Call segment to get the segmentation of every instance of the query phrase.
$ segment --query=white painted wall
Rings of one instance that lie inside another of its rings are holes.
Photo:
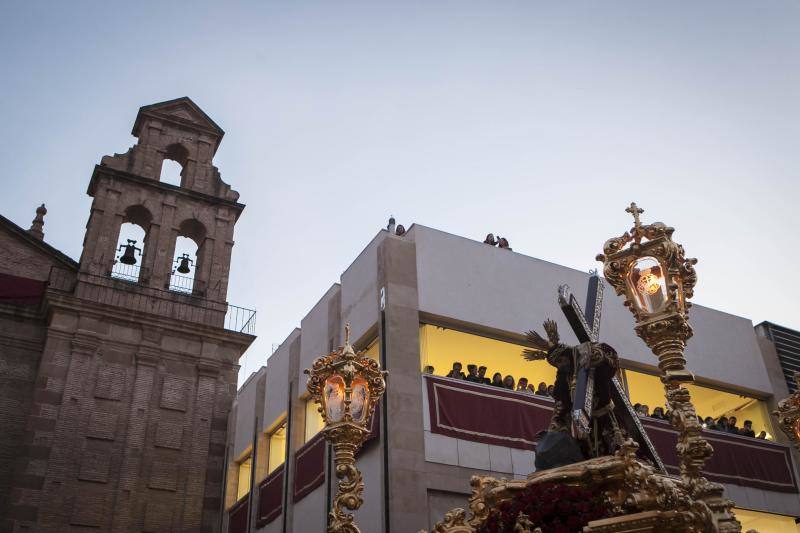
[[[283,416],[287,411],[290,359],[290,347],[300,334],[300,329],[296,328],[267,360],[267,373],[265,395],[265,404],[263,408],[264,415],[261,429],[268,429],[279,416]]]
[[[315,359],[329,353],[329,336],[328,332],[329,314],[329,303],[341,289],[338,283],[333,285],[301,321],[301,329],[302,333],[301,340],[299,368],[298,369],[299,375],[297,397],[303,396],[306,392],[306,384],[309,377],[302,372],[310,367]]]
[[[351,323],[351,338],[356,340],[377,322],[379,314],[377,278],[377,250],[379,245],[388,235],[388,231],[382,230],[376,236],[341,276],[341,306],[342,324]]]
[[[420,311],[520,334],[534,326],[540,333],[543,320],[549,317],[557,321],[563,342],[572,343],[577,341],[557,303],[557,289],[560,284],[569,284],[579,301],[584,302],[588,283],[589,274],[422,226],[416,225],[410,237],[416,241]],[[691,321],[696,334],[688,343],[686,354],[689,369],[698,376],[770,394],[771,389],[767,373],[750,320],[700,306],[692,306]],[[623,359],[650,365],[656,365],[655,358],[645,344],[634,334],[632,314],[623,305],[610,286],[606,284],[600,340],[613,345]],[[714,275],[700,270],[700,285],[703,275]]]
[[[256,401],[257,384],[262,375],[266,372],[266,367],[261,367],[258,372],[253,373],[238,392],[236,400],[236,414],[234,444],[234,451],[233,455],[234,459],[238,459],[245,450],[252,445],[253,434],[254,430]]]
[[[293,523],[290,530],[297,533],[308,532],[324,532],[326,529],[326,505],[325,500],[326,488],[324,483],[298,502],[294,504],[293,515]],[[369,531],[365,529],[362,531]]]

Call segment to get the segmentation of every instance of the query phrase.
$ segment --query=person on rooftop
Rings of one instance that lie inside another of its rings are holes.
[[[503,381],[503,386],[508,389],[511,390],[515,390],[515,382],[514,377],[510,375],[506,375],[506,376]]]
[[[766,431],[762,430],[758,435],[756,438],[758,439],[765,440],[767,439],[767,435]]]
[[[502,374],[498,372],[495,372],[493,376],[491,384],[492,386],[503,387],[504,387],[503,378],[502,379]]]
[[[547,384],[544,382],[540,382],[536,390],[535,394],[541,396],[546,396],[548,395]]]
[[[554,385],[551,384],[547,386],[547,395],[552,398],[554,393]]]
[[[526,392],[528,388],[528,379],[525,377],[521,377],[518,382],[516,388],[516,390],[522,392]]]
[[[423,370],[423,373],[426,374],[434,374],[434,367],[431,365],[426,365]]]
[[[716,430],[717,428],[713,418],[709,416],[707,416],[704,421],[704,427],[707,429]]]

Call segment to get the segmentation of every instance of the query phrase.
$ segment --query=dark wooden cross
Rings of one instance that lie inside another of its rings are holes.
[[[558,290],[559,304],[581,345],[577,348],[579,352],[590,349],[588,343],[598,343],[602,310],[604,282],[594,270],[589,280],[585,313],[567,285],[561,285]],[[641,454],[652,460],[656,467],[665,473],[665,468],[616,376],[612,380],[612,398],[615,415],[630,437],[639,442]],[[592,417],[594,384],[594,368],[576,367],[576,381],[573,400],[572,418],[578,430],[590,435],[590,422]],[[631,208],[636,209],[634,203]]]

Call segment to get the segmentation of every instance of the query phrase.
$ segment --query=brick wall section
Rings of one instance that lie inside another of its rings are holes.
[[[4,225],[0,225],[0,272],[16,276],[25,277],[42,281],[47,279],[54,260],[44,252],[27,244],[24,240],[10,231]]]
[[[8,503],[11,497],[11,486],[15,468],[18,468],[17,459],[25,454],[27,417],[33,400],[34,384],[46,330],[44,318],[37,310],[19,306],[0,304],[0,432],[2,436],[0,440],[0,517],[6,516]]]

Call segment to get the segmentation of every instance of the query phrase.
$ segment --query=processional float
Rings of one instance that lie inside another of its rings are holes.
[[[562,344],[554,321],[544,322],[546,338],[531,330],[527,336],[529,347],[522,354],[527,360],[545,360],[557,368],[554,411],[549,429],[537,445],[537,470],[524,480],[498,479],[486,476],[472,476],[468,511],[453,508],[434,528],[432,533],[468,533],[493,530],[520,533],[536,533],[542,516],[534,500],[544,494],[594,495],[603,508],[603,516],[575,526],[586,533],[637,532],[738,532],[742,530],[732,511],[733,502],[723,496],[723,486],[705,479],[701,469],[714,450],[705,439],[687,388],[683,386],[695,378],[685,367],[684,348],[692,333],[687,316],[697,277],[694,268],[697,259],[686,258],[683,247],[671,239],[674,229],[660,222],[644,225],[639,218],[643,211],[633,203],[625,210],[634,216],[634,226],[621,236],[609,239],[597,259],[603,263],[604,276],[634,315],[636,332],[657,357],[671,423],[678,431],[677,453],[680,467],[679,477],[668,475],[615,376],[618,365],[615,349],[599,341],[599,324],[603,282],[596,274],[591,279],[585,313],[565,286],[559,287],[559,303],[581,344],[573,347]],[[584,516],[593,516],[588,501],[570,506],[558,501],[546,511],[564,504],[567,513],[587,511]],[[800,400],[792,404],[786,425],[800,425]],[[510,514],[513,522],[498,528],[498,517]]]

